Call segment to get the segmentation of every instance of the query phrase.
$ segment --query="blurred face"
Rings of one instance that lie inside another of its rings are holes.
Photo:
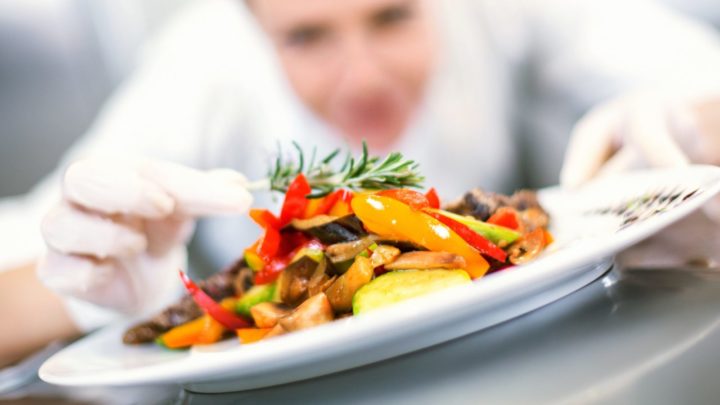
[[[250,4],[260,24],[274,43],[289,80],[301,100],[312,110],[329,123],[351,137],[367,139],[371,146],[382,147],[388,145],[403,131],[419,103],[432,66],[435,45],[429,12],[424,0],[251,0]]]

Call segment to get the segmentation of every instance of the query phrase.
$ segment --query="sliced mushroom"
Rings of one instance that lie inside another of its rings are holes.
[[[275,326],[280,318],[287,316],[291,311],[291,309],[281,304],[269,302],[265,302],[253,306],[250,310],[251,315],[257,327],[262,328],[271,328]]]
[[[341,217],[334,217],[326,215],[319,215],[308,219],[296,219],[291,222],[290,226],[315,237],[325,244],[333,244],[357,240],[367,235],[362,223],[355,215],[349,215]]]
[[[279,320],[278,325],[282,327],[285,331],[291,332],[312,327],[332,321],[335,318],[327,296],[323,292],[308,299],[299,306],[289,315]]]
[[[327,297],[333,309],[338,313],[346,312],[352,310],[352,299],[356,291],[371,281],[374,275],[374,271],[370,259],[362,256],[357,256],[352,266],[329,287],[326,291]]]
[[[238,273],[235,277],[233,281],[234,290],[236,296],[240,297],[246,293],[254,284],[254,272],[249,267],[245,267],[240,269]]]
[[[370,238],[363,238],[358,240],[334,244],[327,247],[325,253],[329,260],[334,264],[345,262],[354,259],[359,254],[367,249],[375,242]]]
[[[546,238],[544,229],[538,228],[522,236],[519,240],[512,244],[508,250],[508,260],[514,264],[523,264],[533,259],[541,253],[546,244]]]
[[[444,252],[420,251],[418,252],[410,252],[401,254],[398,258],[384,267],[388,270],[425,269],[461,269],[466,267],[466,262],[463,257],[452,253]]]
[[[373,268],[386,265],[394,261],[401,253],[400,249],[396,247],[387,245],[378,245],[373,252],[370,258],[371,264]]]
[[[308,283],[315,273],[318,263],[309,257],[304,256],[286,267],[283,271],[278,279],[277,284],[279,290],[278,294],[282,302],[289,305],[294,306],[308,298]]]
[[[308,281],[307,286],[307,290],[308,298],[315,295],[326,290],[330,284],[331,280],[326,271],[328,267],[327,261],[324,257],[318,264],[313,274]],[[333,281],[336,276],[333,276]]]

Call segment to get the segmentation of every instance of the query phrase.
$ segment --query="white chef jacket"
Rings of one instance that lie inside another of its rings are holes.
[[[720,46],[712,30],[683,18],[651,2],[639,0],[435,0],[434,5],[440,40],[438,63],[413,122],[393,147],[419,162],[428,184],[436,187],[447,200],[474,186],[505,192],[523,184],[535,185],[555,182],[571,123],[592,105],[627,90],[647,88],[720,88]],[[279,143],[288,151],[291,139],[320,153],[345,145],[341,138],[304,107],[291,90],[268,43],[241,2],[234,0],[199,0],[180,12],[163,32],[148,45],[134,74],[111,98],[88,133],[68,152],[56,171],[25,196],[0,202],[0,268],[8,268],[37,259],[45,247],[38,228],[42,215],[60,196],[60,178],[66,164],[80,157],[102,153],[144,155],[169,160],[204,169],[222,167],[237,169],[252,179],[263,178]],[[196,235],[198,250],[217,268],[233,260],[259,233],[245,218],[204,219]],[[105,315],[70,299],[71,310],[86,329]],[[268,195],[258,195],[255,206],[272,204]]]

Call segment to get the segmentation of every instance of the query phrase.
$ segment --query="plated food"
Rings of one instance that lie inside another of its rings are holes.
[[[360,315],[412,298],[450,287],[469,283],[491,273],[533,260],[553,241],[547,229],[549,217],[538,202],[534,192],[523,191],[507,196],[474,189],[456,201],[441,207],[439,198],[433,187],[423,193],[409,187],[417,187],[420,179],[413,163],[396,154],[383,160],[368,158],[366,151],[357,162],[351,159],[347,169],[340,169],[342,187],[331,186],[330,176],[318,177],[319,169],[311,163],[304,172],[301,166],[280,176],[279,164],[269,178],[277,183],[272,188],[285,190],[285,199],[277,215],[266,209],[252,209],[249,216],[263,229],[260,238],[244,250],[242,257],[228,268],[197,284],[180,272],[189,295],[155,317],[129,329],[122,339],[127,344],[156,343],[172,350],[216,342],[235,334],[243,345],[327,323],[339,318]],[[293,177],[283,186],[278,186],[289,173]],[[332,158],[321,161],[328,165]]]

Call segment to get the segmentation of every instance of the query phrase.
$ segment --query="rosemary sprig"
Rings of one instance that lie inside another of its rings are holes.
[[[316,148],[313,149],[310,159],[305,159],[305,154],[302,149],[297,143],[293,143],[297,153],[297,159],[288,161],[279,154],[273,166],[268,173],[268,178],[251,184],[249,188],[254,189],[268,189],[281,192],[286,192],[289,185],[299,173],[304,173],[313,191],[309,197],[314,198],[324,196],[337,189],[344,188],[355,190],[367,190],[409,187],[414,188],[420,188],[424,178],[418,171],[418,163],[404,157],[400,152],[394,152],[383,158],[369,155],[366,142],[363,141],[362,154],[357,158],[353,157],[351,153],[347,153],[341,165],[337,167],[336,162],[341,152],[338,148],[320,160],[316,162]]]

